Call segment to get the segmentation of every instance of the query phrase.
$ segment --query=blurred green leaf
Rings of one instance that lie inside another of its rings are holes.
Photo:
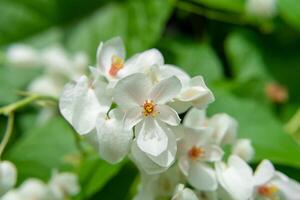
[[[278,3],[279,11],[281,15],[286,21],[289,24],[295,28],[299,30],[300,30],[300,5],[298,0],[279,0]]]
[[[300,167],[300,146],[286,133],[283,130],[282,124],[263,106],[257,102],[236,97],[225,92],[215,91],[216,97],[216,101],[209,108],[209,113],[225,112],[234,117],[239,123],[239,127],[238,136],[241,138],[250,138],[256,151],[255,161],[259,161],[263,159],[269,159],[275,163],[295,167]]]
[[[244,4],[245,0],[195,0],[193,1],[198,2],[207,6],[215,9],[219,9],[229,11],[240,13],[242,13],[244,10]]]
[[[81,185],[82,185],[82,196],[86,199],[93,195],[98,191],[99,191],[118,173],[123,165],[124,165],[124,162],[115,165],[111,165],[109,164],[105,161],[100,159],[98,155],[91,155],[93,156],[89,156],[84,160],[82,161],[82,165],[79,172]]]
[[[31,82],[34,77],[38,74],[38,70],[14,68],[12,67],[8,67],[0,66],[0,105],[4,105],[15,101],[20,98],[17,94],[18,89],[19,90],[25,90],[27,86],[27,84]]]
[[[234,76],[238,82],[244,82],[248,81],[252,79],[266,79],[270,78],[265,68],[265,64],[263,59],[262,54],[259,49],[256,45],[257,41],[253,35],[239,32],[232,32],[227,38],[225,42],[225,50],[232,68]]]
[[[98,10],[92,15],[77,25],[75,27],[70,33],[67,38],[67,45],[73,50],[84,50],[94,57],[99,42],[109,39],[114,36],[121,36],[126,43],[126,47],[130,55],[135,52],[144,50],[150,47],[159,39],[172,9],[173,0],[167,0],[163,1],[159,0],[144,1],[140,0],[129,0],[124,3],[113,3]]]
[[[37,177],[46,180],[50,177],[52,169],[58,168],[64,164],[67,164],[67,155],[74,155],[77,153],[73,133],[73,131],[67,123],[61,118],[57,118],[48,122],[42,126],[34,129],[34,124],[32,130],[19,140],[14,145],[8,152],[5,156],[5,159],[11,160],[18,168],[18,180],[19,182],[23,180],[28,177]]]
[[[211,83],[209,82],[217,81],[223,78],[222,65],[220,61],[215,52],[209,44],[205,42],[196,42],[180,40],[179,41],[175,40],[163,40],[161,45],[163,50],[167,51],[166,55],[170,55],[166,57],[167,63],[174,63],[178,66],[184,69],[189,75],[193,76],[202,75],[207,83]]]
[[[129,195],[130,189],[132,184],[133,184],[138,171],[137,170],[135,166],[130,162],[127,162],[122,168],[118,174],[114,177],[98,192],[90,198],[90,200],[101,199],[117,200],[126,199],[126,196]]]

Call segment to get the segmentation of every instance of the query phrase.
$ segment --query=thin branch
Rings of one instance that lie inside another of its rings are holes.
[[[10,114],[9,112],[8,119],[8,123],[6,131],[4,136],[0,144],[0,159],[1,157],[3,152],[7,144],[8,143],[13,131],[14,121],[14,114],[12,111]]]

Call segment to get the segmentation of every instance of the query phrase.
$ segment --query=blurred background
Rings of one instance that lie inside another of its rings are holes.
[[[0,0],[0,106],[4,106],[24,98],[21,91],[35,91],[58,97],[64,84],[77,75],[68,69],[74,67],[79,72],[86,71],[88,65],[95,65],[97,47],[99,43],[115,36],[123,37],[127,50],[127,58],[136,53],[151,48],[158,48],[165,57],[165,62],[179,66],[193,76],[201,74],[216,96],[216,101],[207,108],[209,115],[219,112],[225,112],[236,118],[239,123],[239,137],[250,138],[256,151],[254,167],[260,159],[266,158],[274,162],[277,169],[300,181],[300,54],[300,1],[294,0],[138,0]],[[83,154],[80,148],[91,151],[84,141],[78,141],[71,128],[59,114],[54,102],[33,104],[17,112],[13,135],[3,155],[3,159],[11,160],[18,167],[18,184],[29,177],[37,177],[43,180],[48,180],[53,169],[73,171],[79,175],[82,191],[77,199],[131,199],[135,193],[139,179],[136,168],[127,161],[111,166],[98,158],[96,153]],[[0,116],[1,135],[3,136],[7,121],[6,116]]]

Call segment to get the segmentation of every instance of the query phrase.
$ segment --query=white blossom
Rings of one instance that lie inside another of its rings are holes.
[[[46,200],[49,196],[49,191],[47,185],[41,181],[37,179],[33,178],[30,178],[23,182],[17,190],[18,193],[22,200]]]
[[[136,126],[135,133],[136,131],[137,144],[140,149],[146,153],[154,156],[158,156],[167,149],[168,143],[168,138],[165,132],[165,125],[176,126],[180,123],[180,119],[176,111],[167,105],[165,104],[170,101],[180,92],[181,86],[180,82],[175,76],[164,80],[153,86],[151,82],[147,76],[140,73],[136,73],[120,80],[114,90],[113,97],[118,106],[125,111],[124,124],[125,127],[130,128]]]
[[[176,191],[174,195],[171,200],[198,200],[198,198],[194,192],[192,192],[194,191],[188,188],[185,188],[183,184],[179,184],[177,187]]]
[[[246,5],[246,10],[247,14],[248,14],[255,17],[270,18],[274,17],[277,13],[277,0],[247,0]]]
[[[51,194],[51,197],[55,199],[56,200],[63,200],[70,197],[74,196],[79,193],[80,189],[79,182],[78,184],[78,179],[77,175],[73,174],[74,173],[66,172],[60,173],[54,172],[48,184],[49,189]]]
[[[23,68],[31,68],[37,66],[39,63],[39,59],[40,59],[37,51],[33,48],[28,45],[22,44],[14,44],[8,48],[6,55],[6,58],[9,64],[10,64],[13,66]]]
[[[255,151],[254,150],[253,146],[251,144],[251,140],[247,139],[238,139],[234,145],[233,144],[232,150],[232,154],[238,155],[239,157],[248,162],[252,160],[254,156]]]
[[[191,128],[185,127],[184,130],[184,137],[180,140],[178,145],[179,155],[179,166],[183,173],[187,178],[188,182],[194,187],[199,190],[208,191],[212,191],[216,190],[218,185],[216,176],[214,170],[208,163],[219,161],[222,159],[223,154],[223,150],[218,146],[210,143],[210,139],[211,135],[210,129],[205,129],[199,130]]]

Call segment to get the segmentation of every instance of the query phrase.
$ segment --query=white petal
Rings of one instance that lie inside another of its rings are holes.
[[[209,126],[214,128],[213,136],[212,137],[215,143],[218,144],[231,144],[236,140],[237,128],[238,124],[236,120],[227,114],[225,113],[218,113],[220,114],[215,114],[208,122]]]
[[[216,162],[215,166],[217,177],[219,181],[219,182],[222,186],[230,195],[234,200],[243,200],[248,199],[252,196],[253,190],[253,183],[252,170],[245,161],[238,157],[238,156],[233,155],[229,157],[228,161],[228,165],[227,167],[221,162]]]
[[[116,85],[114,91],[113,97],[115,101],[121,108],[126,109],[130,108],[134,106],[139,106],[143,105],[144,101],[147,100],[147,95],[150,90],[151,86],[151,82],[150,81],[145,74],[138,73],[126,77],[120,80]]]
[[[158,156],[159,155],[167,149],[168,139],[167,135],[166,134],[166,128],[164,128],[162,124],[160,124],[155,120],[151,117],[146,117],[145,120],[136,127],[137,139],[137,143],[140,149],[146,153],[154,156]]]
[[[176,99],[173,101],[168,103],[168,105],[172,107],[174,109],[175,109],[178,114],[184,113],[185,112],[192,106],[190,102],[183,102]]]
[[[284,199],[293,200],[299,198],[300,194],[300,186],[299,182],[296,181],[279,172],[276,172],[276,175],[280,177],[278,177],[271,181],[271,184],[273,184],[277,187],[278,187],[280,192],[284,197]]]
[[[142,111],[140,107],[134,107],[125,112],[124,121],[124,127],[128,129],[130,129],[140,122],[143,118]]]
[[[182,184],[178,184],[176,191],[176,192],[172,198],[171,200],[198,200],[198,198],[194,192],[194,191],[188,188],[184,188],[184,185]]]
[[[189,169],[190,167],[189,158],[186,156],[182,156],[179,158],[178,165],[179,167],[182,172],[185,176],[188,176]]]
[[[131,149],[132,158],[137,165],[137,166],[143,170],[148,174],[156,174],[161,173],[167,170],[168,168],[160,166],[151,160],[138,146],[135,140],[132,144]]]
[[[163,80],[154,87],[151,92],[149,96],[149,99],[154,101],[155,103],[159,104],[163,104],[170,101],[171,100],[177,96],[181,89],[181,84],[179,80],[179,79],[174,76],[170,77],[170,78]]]
[[[124,77],[134,73],[138,73],[139,72],[143,73],[151,67],[155,65],[159,66],[162,65],[163,65],[164,61],[162,54],[156,49],[151,49],[135,55],[127,60],[124,67],[118,74],[120,77]]]
[[[123,42],[121,38],[119,37],[115,37],[103,43],[101,42],[98,48],[97,53],[97,61],[99,68],[100,71],[104,74],[108,74],[108,72],[111,66],[112,57],[115,56],[119,57],[124,60],[125,58],[125,50]]]
[[[190,166],[187,179],[190,184],[197,189],[207,191],[213,191],[217,189],[217,185],[218,185],[217,181],[216,176],[213,169],[203,163],[195,162],[193,162]]]
[[[173,163],[175,160],[177,149],[176,139],[173,133],[167,128],[165,128],[168,139],[168,145],[166,150],[161,153],[161,154],[157,156],[153,156],[149,154],[148,157],[157,164],[163,167],[170,167]]]
[[[164,122],[172,126],[176,126],[180,123],[180,119],[176,111],[170,107],[166,105],[157,105],[157,109],[159,112],[158,116],[157,114],[158,119],[159,119]]]
[[[110,163],[114,164],[119,162],[125,157],[128,152],[129,148],[133,135],[132,130],[124,129],[123,126],[121,119],[115,118],[114,114],[110,114],[109,118],[102,114],[98,116],[97,123],[97,132],[99,143],[99,153],[102,158]],[[113,110],[109,112],[115,113],[113,112],[118,112],[117,110]]]
[[[29,178],[19,186],[18,191],[18,192],[22,198],[23,199],[27,200],[38,199],[46,199],[48,195],[48,190],[47,185],[38,179],[34,178]]]
[[[195,108],[191,108],[185,116],[183,124],[188,127],[193,128],[202,128],[207,126],[206,123],[206,111],[204,110],[200,110]]]
[[[263,185],[270,181],[274,176],[275,174],[275,169],[272,163],[268,160],[263,160],[257,167],[254,174],[254,179],[255,183],[253,183],[257,186]]]
[[[218,146],[216,145],[207,145],[203,147],[205,153],[204,154],[201,158],[201,160],[203,160],[213,162],[220,161],[222,158],[224,154],[223,150]]]
[[[71,83],[66,85],[59,101],[59,107],[62,114],[66,119],[75,129],[79,134],[87,134],[95,128],[96,118],[100,112],[107,112],[109,108],[107,105],[101,106],[95,93],[94,89],[90,87],[87,77],[83,76],[75,83]]]
[[[11,190],[9,191],[2,196],[1,195],[1,200],[24,200],[20,195],[17,190]]]
[[[254,156],[255,152],[253,146],[251,144],[251,140],[247,139],[238,139],[232,148],[232,154],[238,155],[239,157],[248,162],[252,160]]]
[[[164,78],[168,78],[172,76],[176,76],[180,81],[182,85],[183,89],[184,88],[188,85],[191,78],[190,77],[187,73],[180,68],[176,66],[167,64],[160,67],[160,75]]]
[[[178,98],[182,101],[188,101],[192,102],[193,106],[194,106],[199,109],[205,108],[208,104],[213,102],[215,100],[214,96],[211,91],[207,88],[203,79],[202,76],[196,76],[190,80],[190,83],[188,87],[184,88]]]

